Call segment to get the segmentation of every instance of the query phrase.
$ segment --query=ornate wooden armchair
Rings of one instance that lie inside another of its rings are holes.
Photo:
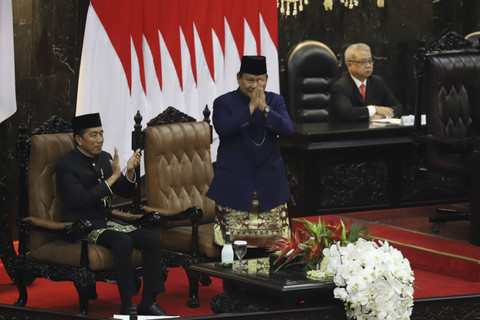
[[[479,129],[478,124],[471,120],[473,113],[469,104],[469,96],[467,88],[472,81],[480,78],[480,51],[473,48],[471,43],[455,33],[451,32],[446,34],[439,40],[431,44],[427,51],[422,43],[416,58],[416,75],[418,80],[414,143],[423,147],[426,163],[426,169],[431,171],[460,176],[467,180],[471,177],[471,156],[473,149],[473,143],[478,139]],[[439,224],[447,221],[466,220],[470,219],[470,213],[466,211],[454,212],[450,210],[438,209],[439,215],[430,217],[430,222],[434,223],[431,230],[438,232]],[[421,128],[420,117],[421,113],[426,113],[426,128]]]
[[[165,221],[157,228],[161,236],[166,259],[169,266],[182,266],[186,271],[189,281],[190,288],[188,304],[191,308],[199,306],[198,295],[199,275],[190,271],[188,266],[195,263],[220,259],[220,248],[213,241],[213,225],[215,214],[215,203],[205,196],[213,176],[213,168],[210,156],[211,128],[208,122],[204,121],[197,122],[192,118],[169,106],[161,115],[148,123],[148,127],[141,131],[139,130],[141,119],[139,113],[135,118],[136,124],[136,139],[137,143],[134,147],[144,149],[145,174],[147,203],[142,209],[146,211],[154,211],[166,216],[181,211],[190,212],[189,217],[185,219],[173,221]],[[210,278],[202,278],[202,283],[206,285],[210,284]],[[206,108],[204,115],[208,119],[209,112]]]
[[[27,138],[25,125],[20,127],[20,134],[17,143],[17,159],[20,168],[19,175],[20,190],[19,195],[19,251],[17,256],[13,250],[7,250],[2,259],[10,276],[17,286],[19,293],[19,298],[15,305],[25,306],[28,297],[26,286],[37,278],[45,278],[55,281],[71,281],[75,286],[79,295],[80,313],[88,314],[88,301],[97,297],[95,285],[97,281],[115,282],[113,271],[113,256],[110,250],[104,247],[97,245],[88,244],[86,237],[90,230],[91,224],[85,220],[81,220],[73,224],[61,222],[60,204],[56,188],[55,173],[55,167],[58,160],[75,147],[73,138],[71,133],[58,133],[71,131],[70,124],[57,117],[52,117],[44,126],[37,130],[31,138]],[[140,250],[133,250],[133,260],[135,268],[135,273],[140,279],[142,258]],[[83,239],[79,242],[70,242],[66,240],[70,233],[83,234]],[[7,246],[13,248],[10,238],[3,238]],[[132,220],[140,217],[132,215]],[[141,284],[139,279],[138,284],[138,290]]]

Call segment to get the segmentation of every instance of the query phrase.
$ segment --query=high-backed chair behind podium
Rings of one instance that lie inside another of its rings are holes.
[[[422,47],[416,57],[417,63],[416,74],[418,78],[418,87],[416,113],[415,131],[416,143],[424,146],[427,170],[462,176],[467,180],[470,179],[472,144],[478,136],[478,124],[473,122],[467,90],[468,85],[476,79],[480,78],[480,52],[473,49],[471,43],[455,33],[448,33],[438,41],[433,43],[427,52]],[[454,212],[439,209],[439,215],[430,217],[430,222],[434,223],[432,230],[437,232],[440,223],[458,220],[468,220],[470,215],[468,211]],[[420,127],[420,114],[426,112],[426,129]]]
[[[294,123],[309,123],[324,122],[328,121],[328,107],[330,99],[330,89],[333,84],[339,75],[339,66],[335,55],[329,47],[320,42],[311,40],[299,43],[291,49],[287,57],[288,87],[288,107],[290,116]]]
[[[210,154],[211,128],[208,122],[195,120],[170,106],[153,121],[149,122],[148,127],[143,130],[144,148],[145,176],[147,191],[147,206],[141,208],[146,211],[154,211],[166,216],[170,213],[182,212],[191,213],[185,219],[173,221],[166,221],[159,226],[158,231],[161,235],[164,254],[169,266],[183,266],[189,279],[190,290],[188,304],[191,308],[199,305],[198,295],[199,275],[191,272],[187,266],[196,263],[220,259],[220,247],[213,243],[213,227],[215,215],[215,202],[205,196],[213,176],[213,168]],[[202,283],[208,285],[211,279],[204,277]],[[138,114],[135,121],[141,121]]]

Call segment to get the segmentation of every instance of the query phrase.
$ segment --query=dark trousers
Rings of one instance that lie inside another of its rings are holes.
[[[161,240],[157,232],[147,229],[138,229],[130,233],[126,233],[110,230],[105,231],[97,238],[97,244],[110,248],[113,252],[114,258],[114,270],[121,299],[127,299],[136,294],[132,262],[132,254],[133,248],[137,248],[141,250],[143,254],[143,295],[154,297],[158,293],[165,292],[164,281],[165,280],[163,263],[161,260]]]

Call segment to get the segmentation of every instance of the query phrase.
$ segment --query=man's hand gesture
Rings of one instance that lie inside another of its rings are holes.
[[[110,162],[112,169],[112,174],[106,181],[108,185],[108,186],[112,186],[120,177],[121,175],[121,171],[119,161],[118,150],[115,146],[114,151],[114,155],[113,160],[110,160]]]
[[[264,109],[266,105],[265,92],[265,85],[258,83],[257,83],[256,87],[255,87],[251,97],[249,107],[250,105],[250,113],[253,114],[253,112],[257,109],[258,109],[263,112]]]
[[[139,149],[137,149],[129,159],[127,163],[127,177],[129,180],[133,180],[135,176],[134,169],[138,167],[140,165],[141,157],[141,150]]]

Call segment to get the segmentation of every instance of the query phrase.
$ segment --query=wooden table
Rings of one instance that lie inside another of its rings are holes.
[[[416,170],[418,163],[413,155],[417,154],[420,161],[423,156],[421,152],[416,153],[412,141],[413,127],[373,125],[366,122],[362,123],[331,124],[327,123],[295,124],[293,136],[279,140],[292,195],[289,205],[289,217],[309,216],[357,211],[393,208],[444,203],[451,203],[468,201],[469,188],[466,180],[462,177]]]
[[[270,268],[269,258],[243,260],[247,267],[237,271],[238,261],[235,261],[232,268],[223,268],[219,262],[198,264],[188,267],[193,271],[205,275],[223,279],[223,292],[211,299],[211,307],[214,313],[257,311],[288,309],[293,309],[305,307],[328,306],[337,306],[340,314],[344,313],[342,304],[333,297],[334,282],[328,281],[310,280],[306,278],[305,272],[301,266],[296,266],[275,272]]]

